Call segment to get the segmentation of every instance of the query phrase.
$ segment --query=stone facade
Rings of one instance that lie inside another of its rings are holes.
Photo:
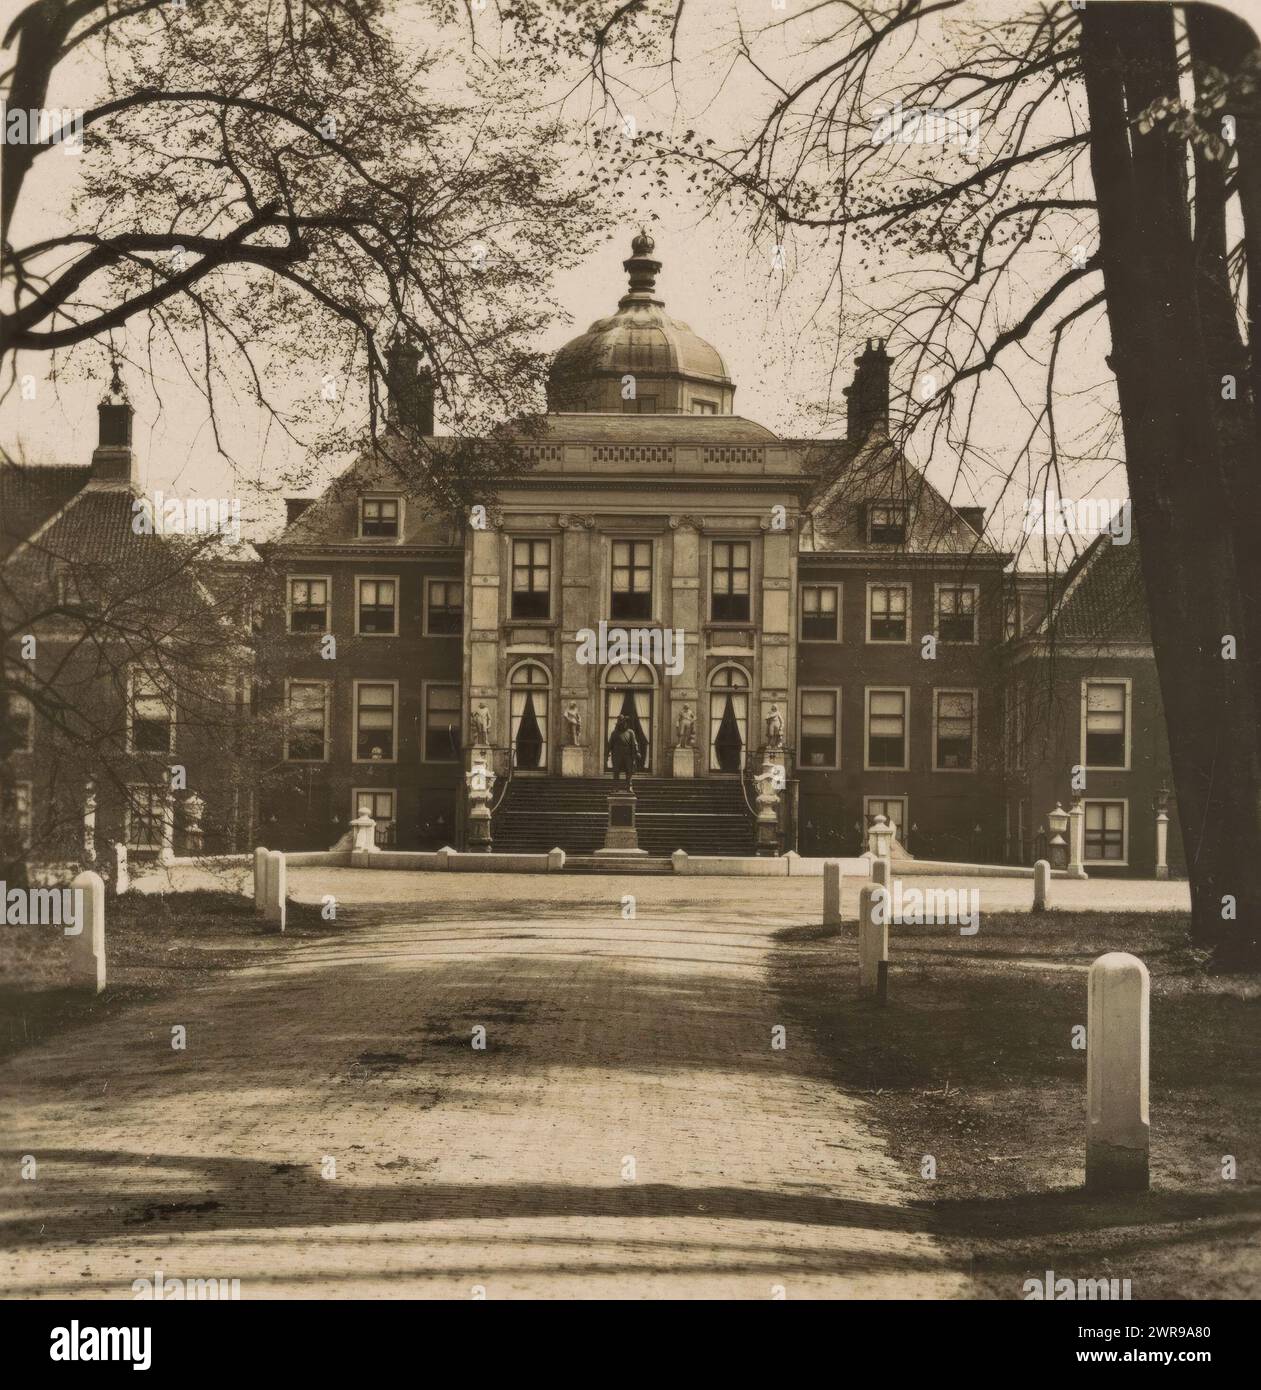
[[[501,792],[533,782],[539,811],[548,807],[547,785],[607,774],[606,739],[620,714],[635,726],[646,779],[745,779],[752,819],[753,778],[770,750],[785,769],[780,811],[782,846],[809,855],[862,852],[871,820],[887,815],[902,848],[923,858],[1033,862],[1048,809],[1070,802],[1068,729],[1046,716],[1038,759],[1010,746],[1012,699],[1040,661],[1026,632],[1009,630],[1010,558],[987,542],[979,509],[954,509],[888,442],[889,356],[872,340],[856,360],[846,437],[828,441],[787,440],[734,413],[735,387],[718,352],[663,311],[651,239],[638,237],[626,264],[631,286],[617,308],[556,355],[546,416],[522,422],[516,444],[530,466],[497,484],[492,506],[444,517],[371,454],[297,517],[269,553],[287,585],[321,582],[319,622],[281,617],[264,649],[265,697],[283,707],[294,684],[328,689],[322,755],[292,765],[267,805],[266,843],[328,844],[364,808],[388,823],[382,841],[411,848],[463,842],[461,778],[474,743],[486,743]],[[1145,767],[1167,766],[1162,722],[1150,701],[1149,655],[1126,725]],[[461,580],[458,629],[447,603],[442,635],[431,632],[431,587]],[[1116,800],[1115,778],[1132,777],[1130,824],[1150,777],[1096,771],[1089,799]],[[365,633],[360,616],[382,582],[393,587],[378,632]],[[388,746],[374,753],[363,738],[371,724],[389,728]],[[576,712],[583,734],[573,743],[564,711]],[[325,636],[337,638],[335,661],[320,651]],[[642,661],[617,643],[648,644]],[[364,723],[362,689],[378,702]],[[1035,586],[1022,586],[1032,625]],[[1081,681],[1066,667],[1054,679]]]

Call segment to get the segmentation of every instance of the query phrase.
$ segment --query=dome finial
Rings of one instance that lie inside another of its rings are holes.
[[[622,263],[629,276],[630,294],[621,301],[622,305],[637,302],[661,303],[654,299],[655,279],[661,268],[661,262],[653,258],[654,240],[643,227],[632,240],[632,255]]]

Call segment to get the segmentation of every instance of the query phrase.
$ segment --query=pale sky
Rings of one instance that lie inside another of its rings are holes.
[[[835,253],[804,237],[787,245],[783,270],[772,266],[769,246],[751,246],[747,218],[724,210],[706,215],[682,180],[673,181],[674,198],[641,199],[648,185],[628,185],[626,199],[608,203],[607,239],[577,268],[558,275],[554,295],[571,320],[554,323],[538,345],[550,351],[614,308],[626,285],[621,265],[641,218],[652,231],[663,267],[657,289],[669,312],[719,348],[737,385],[736,411],[781,433],[814,437],[820,430],[816,408],[848,382],[863,336],[857,310],[889,302],[894,280],[920,269],[899,250],[882,264],[846,266],[841,294],[833,278]],[[216,455],[204,401],[172,364],[151,384],[132,371],[127,382],[137,413],[135,437],[142,487],[241,498],[249,532],[271,530],[279,516],[279,498],[255,496],[252,479],[265,485],[299,462],[255,410],[232,413],[220,424],[239,468]],[[690,127],[728,143],[750,113],[766,109],[769,87],[746,67],[720,81],[727,68],[712,57],[732,32],[733,0],[688,0],[690,23],[680,30],[681,80],[676,94],[658,75],[636,74],[640,94],[627,90],[624,106],[644,126]],[[50,379],[48,358],[27,353],[17,368],[34,380],[34,401],[12,390],[0,406],[0,444],[31,461],[87,463],[95,440],[95,406],[104,386],[101,355],[85,351],[57,383]],[[1004,455],[1026,411],[1020,396],[1036,397],[1042,376],[1031,370],[1027,381],[995,382],[988,416],[976,431],[988,461],[955,486],[956,460],[943,448],[929,462],[929,476],[959,504],[992,504],[1008,462]],[[40,157],[25,191],[14,238],[18,244],[66,224],[65,206],[77,173],[77,158],[54,151]],[[807,10],[800,0],[785,0],[787,10],[772,9],[770,0],[738,0],[745,30],[796,17],[764,41],[758,55],[783,76],[819,59],[806,53],[810,22],[791,12]],[[1094,388],[1107,347],[1106,322],[1099,318],[1064,375],[1066,389]],[[49,105],[91,105],[97,79],[89,63],[61,74]],[[1124,495],[1124,473],[1104,458],[1082,470],[1079,490],[1102,496]],[[1078,404],[1086,412],[1110,409],[1110,389]],[[574,120],[592,115],[581,92],[564,109]],[[894,379],[909,388],[909,363],[895,359]],[[1007,543],[1014,541],[1012,502],[1023,502],[1023,491],[1007,505]],[[414,10],[406,9],[399,23],[421,36]],[[367,418],[366,402],[347,395],[347,407]],[[1241,0],[1242,12],[1261,13],[1261,0]],[[321,460],[321,472],[329,477],[344,460]],[[990,12],[1010,13],[1011,6],[980,0]],[[843,412],[837,409],[832,433],[843,432]],[[312,376],[323,370],[317,350],[312,353]]]

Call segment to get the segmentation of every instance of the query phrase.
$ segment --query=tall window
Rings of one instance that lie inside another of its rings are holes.
[[[34,740],[34,726],[33,707],[28,697],[12,693],[9,697],[9,712],[13,727],[13,734],[16,740],[15,752],[33,752]]]
[[[32,835],[32,784],[28,781],[14,783],[14,807],[19,845],[25,849],[30,847]]]
[[[869,607],[868,638],[869,642],[906,642],[908,638],[907,618],[909,603],[909,587],[902,585],[873,585],[869,586]]]
[[[429,762],[450,762],[460,760],[461,689],[458,685],[430,685],[425,688],[425,760]]]
[[[1086,862],[1105,863],[1125,863],[1127,859],[1126,847],[1126,804],[1123,800],[1111,801],[1097,801],[1087,800],[1084,804],[1084,858]]]
[[[289,631],[293,633],[306,632],[326,633],[329,629],[329,581],[325,578],[302,577],[289,579]]]
[[[357,682],[355,688],[355,761],[396,761],[396,686],[392,683]]]
[[[293,681],[289,683],[287,733],[285,749],[286,761],[326,761],[328,754],[327,743],[328,721],[328,684],[323,682]]]
[[[700,415],[716,415],[718,410],[717,402],[697,399],[692,401],[692,413]]]
[[[906,541],[907,519],[907,507],[905,503],[883,502],[873,502],[868,506],[868,539],[873,543],[902,544]]]
[[[1084,762],[1088,768],[1112,768],[1123,769],[1128,766],[1127,747],[1127,685],[1123,682],[1087,681],[1085,685],[1085,739]]]
[[[970,691],[935,691],[935,734],[934,767],[938,770],[972,770],[974,766],[975,746],[975,694]]]
[[[400,533],[400,500],[395,497],[365,497],[361,499],[360,524],[360,536],[364,537],[397,539]]]
[[[128,847],[136,849],[157,849],[163,846],[168,792],[164,786],[131,785],[127,788],[126,833]]]
[[[512,599],[511,609],[513,618],[547,619],[550,614],[551,561],[551,542],[545,539],[537,540],[517,540],[513,542]]]
[[[366,812],[375,822],[374,839],[377,846],[381,848],[392,847],[396,842],[396,796],[393,789],[356,789],[353,795],[353,812],[355,819]]]
[[[426,627],[427,635],[461,636],[463,632],[463,581],[434,579],[428,581]]]
[[[397,582],[393,579],[374,579],[360,578],[358,582],[358,633],[362,635],[397,635]]]
[[[716,621],[748,621],[750,617],[750,544],[745,542],[714,541],[712,548],[711,581],[711,618]]]
[[[936,618],[937,634],[940,641],[954,643],[975,643],[977,639],[976,622],[976,605],[977,591],[975,586],[939,586],[937,590],[937,611]]]
[[[838,727],[839,721],[838,692],[834,690],[803,690],[801,696],[800,737],[800,763],[802,767],[833,768],[839,766],[838,745]]]
[[[135,752],[167,755],[172,751],[174,735],[174,722],[172,701],[158,680],[141,671],[133,671],[131,678],[130,749]]]
[[[867,765],[869,769],[905,769],[907,765],[907,694],[905,690],[869,689],[867,693],[868,708],[867,745]]]
[[[650,619],[652,615],[652,542],[646,540],[638,541],[614,541],[612,547],[611,604],[611,617],[624,619]]]
[[[801,640],[833,642],[839,640],[839,585],[803,585],[801,591]]]
[[[654,395],[646,395],[622,401],[622,413],[636,414],[657,413],[658,405],[658,397]]]

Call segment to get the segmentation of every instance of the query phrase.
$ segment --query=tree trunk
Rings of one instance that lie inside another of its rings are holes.
[[[1228,101],[1204,123],[1217,135],[1223,134],[1218,121],[1229,115],[1235,122],[1235,181],[1244,224],[1244,245],[1247,274],[1246,313],[1249,343],[1255,346],[1261,333],[1261,91],[1246,93],[1236,90]],[[1215,68],[1231,78],[1238,78],[1249,62],[1256,64],[1261,41],[1244,20],[1217,5],[1192,4],[1185,7],[1193,58]],[[1255,437],[1261,441],[1261,350],[1252,352],[1248,370]]]
[[[1187,202],[1185,145],[1159,124],[1143,135],[1133,123],[1158,96],[1179,96],[1172,9],[1162,5],[1142,3],[1119,6],[1089,5],[1082,14],[1082,57],[1091,124],[1091,161],[1099,214],[1101,255],[1113,345],[1110,363],[1117,379],[1130,485],[1192,892],[1193,937],[1220,969],[1261,965],[1261,729],[1246,661],[1223,659],[1223,638],[1246,645],[1243,608],[1261,603],[1261,593],[1241,594],[1227,472],[1230,456],[1219,435]]]

